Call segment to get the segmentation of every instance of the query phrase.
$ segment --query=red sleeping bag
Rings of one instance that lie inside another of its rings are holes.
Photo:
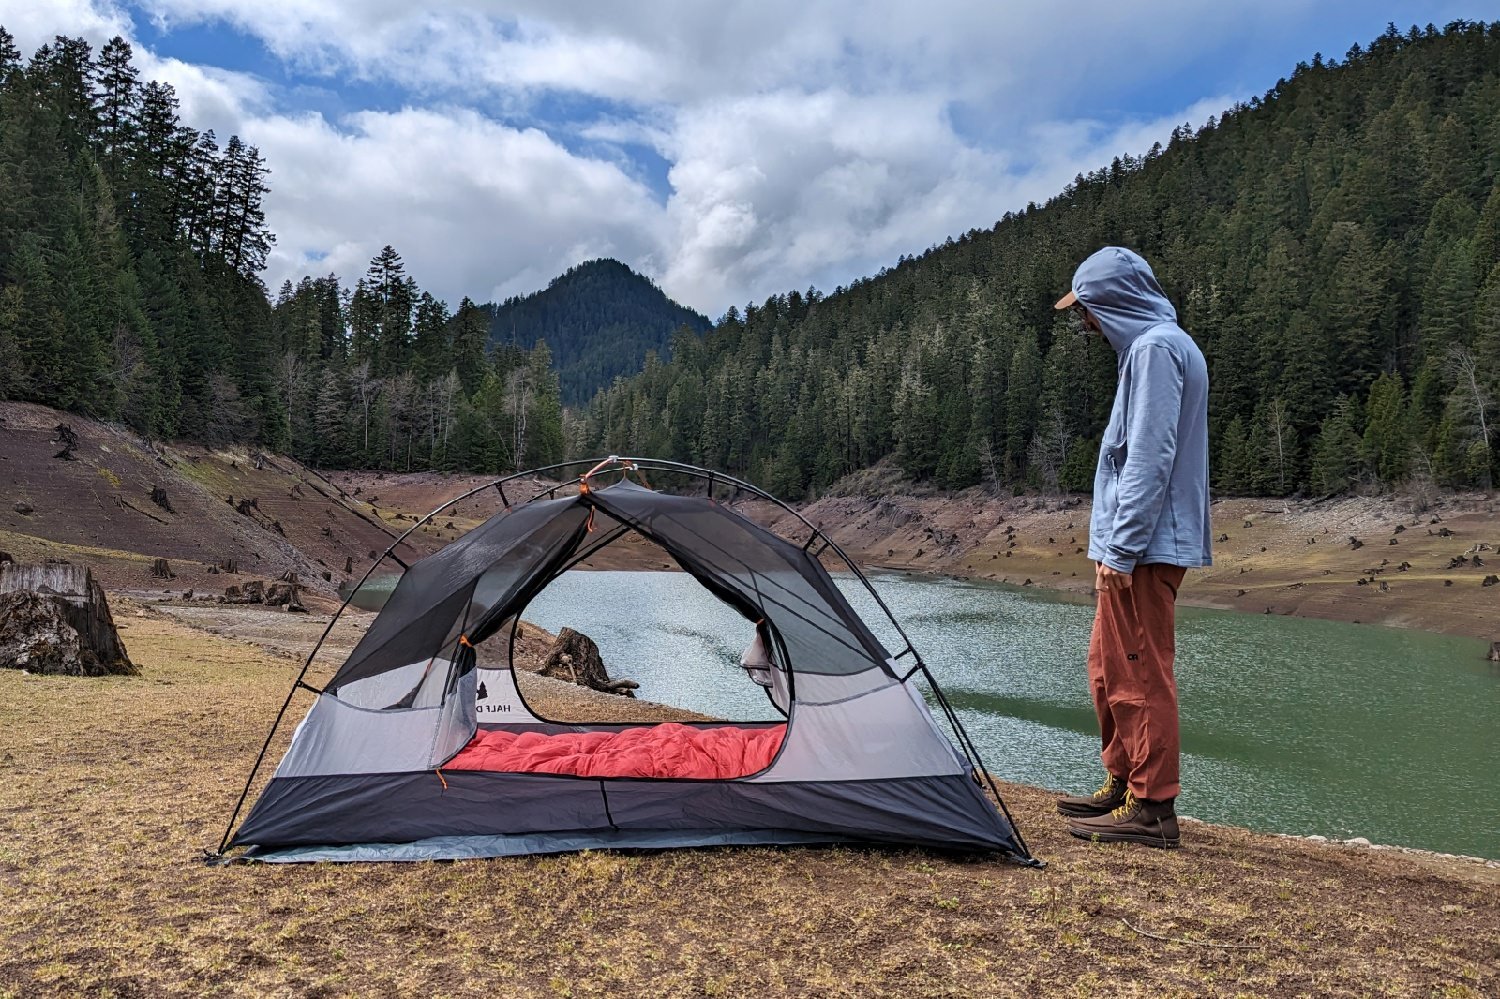
[[[703,729],[674,722],[620,730],[553,734],[482,729],[468,745],[441,769],[566,774],[588,777],[727,779],[747,776],[768,768],[785,735],[785,724],[767,728],[745,729],[728,726]]]

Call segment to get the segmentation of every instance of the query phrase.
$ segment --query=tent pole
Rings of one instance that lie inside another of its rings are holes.
[[[523,476],[588,463],[583,461],[567,462],[537,470],[517,473],[478,486],[443,503],[416,522],[393,541],[380,558],[374,561],[332,616],[299,672],[274,720],[231,814],[217,849],[211,856],[216,860],[223,857],[241,810],[277,731],[299,687],[306,686],[305,678],[313,662],[333,628],[352,601],[353,597],[386,557],[391,557],[405,568],[407,564],[394,554],[397,547],[419,528],[446,510],[485,489],[494,488],[501,491],[504,483]],[[382,524],[381,528],[390,536],[390,531]]]
[[[1004,800],[992,775],[984,764],[977,750],[943,691],[925,664],[921,664],[920,669],[959,739],[965,755],[982,774],[985,782],[994,796],[1028,862],[1040,865],[1040,861],[1034,858]]]

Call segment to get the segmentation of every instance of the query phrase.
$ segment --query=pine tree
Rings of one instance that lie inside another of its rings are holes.
[[[485,347],[487,336],[487,314],[469,298],[465,296],[452,320],[452,364],[463,384],[465,394],[472,395],[477,389],[484,376]]]
[[[1386,372],[1371,385],[1361,452],[1365,466],[1383,483],[1393,485],[1405,479],[1409,471],[1412,453],[1412,435],[1403,382],[1399,375]]]
[[[101,50],[98,62],[99,114],[97,149],[101,162],[105,167],[113,183],[126,182],[126,154],[132,138],[139,101],[139,86],[138,73],[132,63],[132,48],[123,38],[116,36]]]
[[[1339,396],[1335,401],[1331,413],[1323,422],[1313,446],[1310,474],[1313,488],[1320,497],[1345,492],[1356,483],[1360,464],[1361,437],[1356,429],[1356,418],[1349,396]]]

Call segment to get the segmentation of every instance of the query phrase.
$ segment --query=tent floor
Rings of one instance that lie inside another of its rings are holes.
[[[562,853],[602,849],[627,850],[647,850],[694,847],[761,845],[808,845],[863,841],[831,834],[772,829],[751,829],[727,832],[697,832],[690,830],[628,830],[601,832],[587,831],[506,835],[433,837],[408,843],[372,843],[335,846],[312,846],[265,850],[253,847],[240,858],[246,861],[273,863],[353,862],[409,862],[476,859]]]

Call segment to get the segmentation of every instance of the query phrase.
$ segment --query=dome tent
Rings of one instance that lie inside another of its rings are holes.
[[[889,618],[884,603],[838,546],[799,515],[809,537],[800,546],[756,524],[714,496],[724,486],[790,508],[745,482],[678,463],[610,457],[582,476],[512,506],[503,488],[521,475],[484,485],[500,490],[505,508],[463,537],[409,567],[387,551],[405,570],[389,599],[349,656],[320,691],[305,680],[315,649],[276,721],[278,725],[298,688],[318,695],[279,765],[240,827],[233,826],[262,761],[258,759],[218,851],[241,847],[263,860],[404,860],[513,855],[585,849],[830,842],[890,843],[994,852],[1028,864],[1034,862],[951,708],[910,642],[893,657],[842,594],[819,559],[829,549],[848,566]],[[698,582],[755,626],[756,655],[746,657],[747,679],[779,690],[784,723],[731,726],[720,723],[663,723],[687,734],[772,741],[770,758],[729,776],[643,776],[596,767],[560,771],[468,766],[474,746],[488,739],[527,739],[530,747],[556,740],[650,737],[652,726],[566,725],[538,717],[520,696],[511,661],[478,663],[474,648],[491,639],[513,650],[516,625],[529,602],[563,571],[629,532],[653,542]],[[683,473],[706,484],[706,495],[677,495],[646,486],[647,473]],[[958,749],[939,728],[913,678],[925,677],[957,738]],[[477,488],[435,510],[404,535],[476,492]],[[595,478],[612,472],[619,480],[603,486]]]

